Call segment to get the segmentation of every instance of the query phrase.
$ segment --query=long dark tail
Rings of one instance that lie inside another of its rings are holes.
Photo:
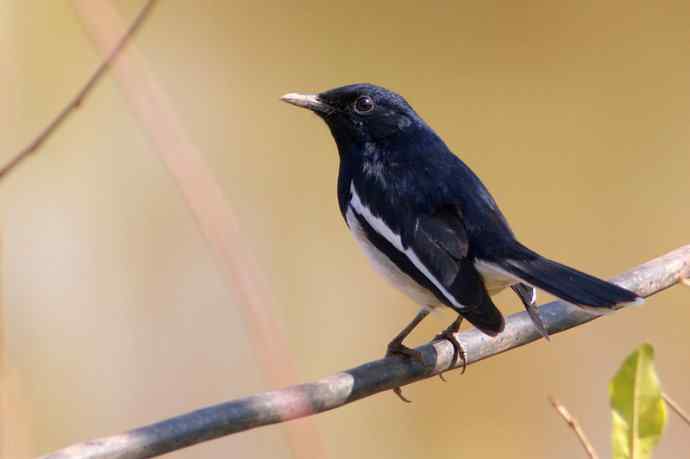
[[[505,326],[505,321],[503,316],[486,293],[484,303],[477,307],[467,307],[457,311],[473,325],[486,334],[490,336],[495,336],[504,330]]]
[[[493,262],[504,270],[528,284],[548,292],[568,302],[589,309],[589,308],[600,309],[594,313],[603,313],[607,309],[615,309],[616,305],[628,303],[641,303],[643,300],[633,292],[595,277],[543,257],[523,246],[518,246],[509,256]]]

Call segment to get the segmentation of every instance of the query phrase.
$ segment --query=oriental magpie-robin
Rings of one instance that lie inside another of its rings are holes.
[[[488,190],[468,166],[452,153],[443,141],[401,96],[383,88],[369,84],[354,84],[315,94],[288,94],[282,97],[283,101],[311,110],[326,122],[337,145],[340,158],[337,191],[340,210],[348,226],[373,265],[393,284],[422,306],[414,320],[390,342],[387,354],[402,354],[419,359],[419,354],[403,345],[403,340],[432,309],[443,304],[459,314],[458,319],[440,335],[452,341],[458,356],[462,352],[453,336],[463,317],[489,336],[495,336],[504,329],[504,318],[489,296],[509,286],[518,294],[539,332],[548,337],[535,306],[536,287],[598,315],[614,308],[619,304],[643,301],[635,293],[541,256],[523,245],[518,241]]]

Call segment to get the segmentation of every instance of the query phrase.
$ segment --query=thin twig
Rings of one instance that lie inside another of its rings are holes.
[[[687,412],[684,411],[677,402],[676,402],[666,393],[662,391],[662,397],[666,403],[689,427],[690,425],[690,417]]]
[[[77,444],[49,455],[44,459],[86,459],[119,458],[136,459],[153,457],[209,440],[263,426],[287,421],[330,410],[369,396],[420,380],[433,377],[453,366],[457,367],[463,364],[455,362],[453,346],[447,340],[443,340],[417,347],[426,365],[396,357],[372,361],[355,368],[332,375],[317,381],[259,394],[207,407],[117,435]],[[613,279],[615,283],[646,297],[671,287],[690,274],[690,244],[639,266]],[[468,365],[538,340],[542,337],[526,312],[511,315],[507,320],[505,330],[494,339],[474,329],[455,335],[465,350]],[[558,300],[540,307],[539,313],[546,329],[551,335],[584,324],[596,318],[578,308]]]
[[[106,72],[112,63],[122,51],[147,18],[157,0],[148,0],[117,43],[80,90],[64,107],[50,123],[26,146],[22,150],[0,169],[0,181],[12,171],[22,162],[38,149],[56,130],[68,117],[72,113],[78,109],[92,89],[100,80]]]
[[[282,326],[273,312],[274,299],[268,282],[254,254],[251,235],[242,231],[240,222],[215,173],[177,115],[176,105],[142,54],[133,46],[113,64],[113,75],[132,114],[150,141],[151,153],[156,153],[170,173],[218,264],[225,284],[235,300],[238,312],[242,315],[254,353],[253,360],[270,388],[283,387],[300,379]],[[125,27],[112,0],[71,0],[82,22],[86,33],[104,54],[109,51]],[[294,459],[322,459],[327,457],[327,451],[313,421],[305,421],[285,424],[282,429]],[[303,409],[309,408],[305,399]]]
[[[590,459],[599,459],[599,456],[591,444],[576,418],[572,416],[565,406],[553,397],[549,397],[549,401],[559,414],[573,431]]]

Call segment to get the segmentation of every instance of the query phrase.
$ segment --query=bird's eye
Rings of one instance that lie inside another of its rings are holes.
[[[354,111],[359,114],[367,114],[372,112],[375,108],[375,104],[371,97],[367,96],[361,96],[357,98],[354,104]]]

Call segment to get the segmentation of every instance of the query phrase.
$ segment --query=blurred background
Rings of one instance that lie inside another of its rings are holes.
[[[238,2],[168,0],[159,4],[134,43],[188,138],[209,164],[240,224],[241,246],[254,257],[266,284],[269,311],[285,335],[298,382],[324,376],[382,356],[387,342],[414,314],[417,307],[376,275],[346,229],[336,204],[337,153],[326,127],[315,116],[277,101],[287,91],[318,91],[353,82],[372,81],[400,92],[484,180],[521,239],[541,253],[605,278],[690,242],[690,58],[690,2],[431,2]],[[151,135],[116,76],[109,75],[81,108],[35,156],[0,184],[1,295],[4,457],[28,458],[79,441],[118,432],[199,407],[273,388],[257,361],[243,307],[151,140]],[[689,409],[690,290],[677,287],[649,299],[644,305],[475,365],[463,377],[457,372],[406,387],[409,406],[387,392],[311,419],[327,457],[428,458],[583,458],[574,436],[546,401],[556,395],[579,420],[604,458],[609,455],[608,382],[628,352],[645,340],[656,346],[658,370],[666,391]],[[3,0],[0,6],[0,157],[4,162],[28,142],[82,85],[101,59],[78,1]],[[294,458],[282,426],[273,426],[217,440],[169,455],[176,458]],[[689,448],[686,428],[673,415],[656,457],[674,457]],[[454,318],[449,312],[424,322],[409,342],[422,344]],[[112,2],[127,22],[140,10],[142,0]],[[522,309],[513,294],[503,293],[495,299],[507,314]]]

